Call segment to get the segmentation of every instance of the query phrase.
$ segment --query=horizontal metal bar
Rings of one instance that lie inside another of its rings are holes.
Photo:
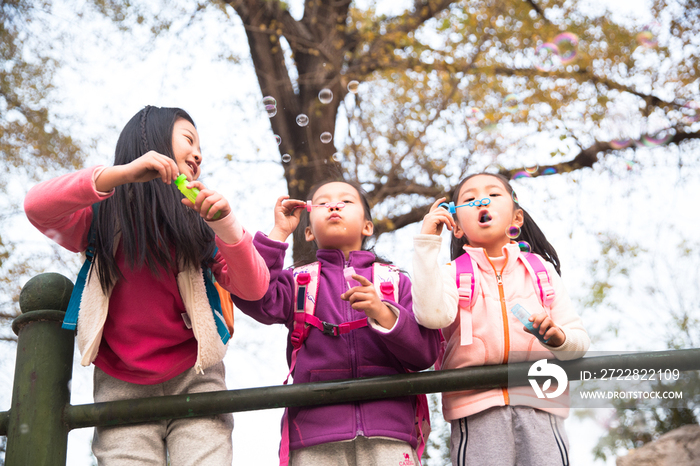
[[[428,393],[504,387],[510,385],[527,385],[527,373],[533,361],[506,365],[473,367],[467,368],[335,381],[287,385],[139,399],[102,403],[68,406],[64,418],[70,428],[127,424],[158,420],[204,416],[228,412],[238,412],[286,407],[311,406],[362,401]],[[565,370],[570,380],[578,380],[582,371],[594,371],[602,368],[631,369],[657,369],[672,368],[682,370],[700,370],[700,349],[690,349],[584,358],[571,361],[556,361]]]

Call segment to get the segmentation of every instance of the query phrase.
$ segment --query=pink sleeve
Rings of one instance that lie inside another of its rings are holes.
[[[103,167],[91,167],[58,177],[41,183],[35,186],[28,192],[24,202],[25,212],[30,222],[45,235],[72,252],[81,252],[87,248],[87,235],[92,219],[92,204],[110,197],[114,193],[101,193],[96,191],[94,183],[95,175],[100,173]]]
[[[216,243],[219,250],[215,257],[215,262],[212,266],[217,282],[228,291],[247,301],[256,301],[262,298],[267,291],[269,284],[269,271],[263,259],[253,244],[253,237],[246,231],[242,229],[242,238],[234,244],[228,244],[217,236]]]

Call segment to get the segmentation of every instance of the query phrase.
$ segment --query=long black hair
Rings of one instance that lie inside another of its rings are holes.
[[[344,183],[352,187],[358,192],[363,208],[365,220],[372,222],[371,210],[366,192],[358,182],[345,180],[334,177],[322,181],[312,186],[308,195],[308,199],[313,199],[314,194],[323,186],[330,183],[337,182]],[[311,241],[308,248],[303,248],[301,257],[293,263],[293,267],[297,267],[312,263],[317,260],[316,254],[318,247],[315,241]],[[305,229],[310,225],[309,213],[306,209],[302,209],[302,211],[299,224],[296,229],[295,241],[303,237]],[[392,264],[392,262],[377,255],[374,250],[374,245],[367,247],[369,240],[375,237],[374,235],[362,237],[361,248],[375,254],[375,262],[387,264]]]
[[[182,196],[173,183],[167,186],[159,177],[148,182],[124,184],[116,187],[114,195],[100,203],[98,218],[94,220],[97,233],[96,255],[99,259],[97,265],[97,272],[102,289],[106,293],[123,276],[113,255],[115,234],[121,233],[121,245],[129,267],[133,269],[147,265],[154,275],[159,276],[159,268],[178,269],[178,259],[184,266],[205,267],[211,263],[215,248],[213,231],[194,210],[184,207],[181,203]],[[163,108],[147,106],[132,117],[121,132],[116,146],[114,165],[126,165],[151,150],[174,159],[172,144],[173,126],[178,119],[184,119],[195,125],[188,112],[178,108]]]
[[[494,177],[502,183],[513,200],[514,211],[519,209],[523,212],[524,222],[520,230],[520,234],[517,239],[521,241],[525,241],[530,244],[531,252],[538,254],[548,261],[553,264],[556,271],[561,277],[560,264],[558,256],[553,246],[549,243],[544,234],[524,208],[522,208],[517,200],[517,196],[514,191],[507,178],[499,174],[483,173],[477,173],[468,176],[459,183],[452,193],[451,200],[457,203],[462,186],[472,177],[482,175],[486,175]],[[464,253],[463,245],[469,245],[466,233],[460,238],[455,237],[453,232],[451,236],[450,254],[452,260]]]

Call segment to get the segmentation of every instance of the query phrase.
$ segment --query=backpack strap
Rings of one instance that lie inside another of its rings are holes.
[[[69,330],[76,330],[81,298],[83,293],[89,272],[92,264],[94,260],[96,243],[96,235],[95,220],[98,214],[100,202],[92,204],[92,218],[88,233],[88,245],[85,252],[86,258],[78,274],[62,324],[62,328]]]
[[[390,300],[398,303],[399,299],[399,287],[400,273],[398,268],[392,265],[375,262],[372,267],[372,281],[377,292],[380,297],[385,300]]]
[[[203,272],[206,292],[209,303],[212,310],[214,319],[218,333],[224,345],[226,345],[231,337],[226,320],[222,311],[222,297],[219,293],[218,289],[215,285],[216,281],[211,269],[207,267]],[[212,257],[215,257],[219,247],[216,247],[213,253]],[[224,300],[226,299],[230,300],[230,294],[227,298],[224,294]]]
[[[543,306],[547,308],[550,307],[555,297],[555,291],[552,285],[550,276],[545,266],[544,261],[541,257],[536,254],[528,253],[522,253],[518,256],[527,269],[532,279],[536,290],[538,290],[538,296]]]
[[[460,316],[460,324],[461,346],[466,346],[471,345],[473,341],[472,320],[471,306],[473,301],[475,286],[475,267],[472,259],[469,254],[466,252],[455,259],[456,275],[456,283],[459,295],[458,308]]]

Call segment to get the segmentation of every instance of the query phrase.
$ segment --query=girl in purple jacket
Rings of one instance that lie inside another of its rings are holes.
[[[295,307],[295,278],[293,269],[283,269],[287,238],[303,219],[305,239],[314,244],[315,256],[303,262],[320,262],[314,315],[322,322],[337,325],[365,319],[360,327],[346,333],[322,331],[310,326],[304,344],[296,351],[288,338],[287,356],[295,383],[311,382],[397,374],[427,369],[436,361],[439,348],[438,330],[429,330],[417,324],[412,311],[411,282],[404,274],[399,275],[397,300],[380,297],[372,283],[373,263],[379,261],[373,252],[364,249],[366,240],[374,234],[369,205],[360,186],[354,183],[329,181],[312,188],[309,203],[280,196],[275,206],[275,224],[269,235],[256,233],[254,244],[270,269],[270,286],[265,296],[259,301],[245,301],[234,296],[234,302],[243,312],[264,324],[283,323],[293,334]],[[285,416],[280,458],[283,464],[301,465],[332,464],[363,465],[418,465],[416,420],[416,396],[327,406],[289,408]],[[343,273],[345,267],[352,267],[356,273],[351,277],[360,284],[350,289]],[[292,450],[287,460],[286,449]]]

